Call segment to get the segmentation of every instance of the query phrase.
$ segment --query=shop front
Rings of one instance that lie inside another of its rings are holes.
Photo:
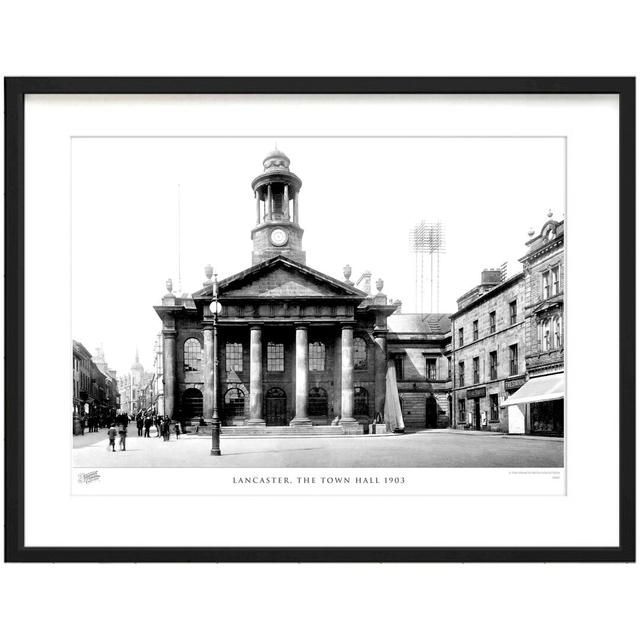
[[[509,411],[509,433],[529,433],[533,435],[564,436],[564,402],[565,388],[564,373],[558,373],[549,375],[531,378],[502,404],[502,407],[507,407]]]

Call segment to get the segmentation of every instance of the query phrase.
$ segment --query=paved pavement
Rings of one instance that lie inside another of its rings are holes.
[[[560,439],[514,436],[503,434],[443,430],[381,436],[244,437],[221,437],[221,457],[210,456],[210,437],[183,434],[178,440],[174,433],[167,443],[161,438],[138,438],[136,429],[129,426],[126,452],[108,450],[106,437],[86,446],[73,449],[73,467],[265,467],[476,467],[563,467],[564,440]]]

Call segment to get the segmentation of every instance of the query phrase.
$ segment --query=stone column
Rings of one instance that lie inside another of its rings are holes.
[[[163,330],[163,337],[164,342],[163,351],[164,356],[163,371],[164,392],[165,402],[165,414],[174,420],[177,416],[177,380],[176,357],[176,331],[170,330]]]
[[[267,190],[266,207],[265,220],[272,220],[272,209],[273,211],[272,202],[272,188],[269,183]]]
[[[260,219],[261,207],[260,203],[261,203],[260,197],[259,190],[255,190],[256,208],[256,225],[260,225],[261,220]]]
[[[374,355],[375,379],[375,412],[374,419],[379,412],[384,418],[384,408],[386,388],[386,372],[387,350],[387,342],[386,333],[375,332],[374,335],[375,348]]]
[[[257,426],[264,426],[265,422],[263,418],[263,392],[262,369],[262,331],[260,326],[255,325],[250,327],[250,362],[249,419],[246,424]]]
[[[204,355],[204,382],[203,405],[203,418],[211,420],[213,413],[214,387],[214,366],[215,358],[213,340],[213,324],[206,324],[203,329]]]
[[[351,427],[355,427],[357,423],[353,417],[354,403],[353,370],[353,327],[349,325],[342,326],[342,350],[341,348],[342,361],[341,374],[342,372],[341,414],[340,425],[345,426],[347,433]]]
[[[283,215],[286,220],[290,219],[289,218],[289,187],[285,183],[284,187],[283,198]]]
[[[298,192],[294,190],[293,203],[293,220],[294,224],[298,224]]]
[[[334,416],[339,418],[341,414],[341,352],[342,346],[340,330],[337,328],[334,346],[334,365],[333,408]]]
[[[312,424],[307,414],[308,402],[308,337],[306,325],[298,325],[296,328],[296,362],[295,379],[296,413],[294,419],[290,422],[291,426],[303,426]]]

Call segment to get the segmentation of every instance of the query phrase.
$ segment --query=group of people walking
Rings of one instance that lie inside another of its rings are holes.
[[[156,437],[163,437],[164,441],[169,441],[171,436],[172,426],[178,440],[182,430],[181,425],[179,421],[173,421],[167,416],[162,416],[150,413],[146,414],[139,412],[135,417],[138,437],[150,437],[150,430],[153,425],[156,430]],[[119,444],[119,450],[126,451],[127,428],[129,423],[129,417],[125,412],[115,418],[108,431],[109,443],[108,448],[115,452],[116,450],[116,438],[120,435]]]

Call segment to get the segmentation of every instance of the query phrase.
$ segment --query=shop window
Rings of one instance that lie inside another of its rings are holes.
[[[325,371],[325,345],[321,342],[314,342],[309,344],[309,371]]]
[[[489,396],[490,402],[490,421],[499,421],[499,402],[497,394],[492,394]]]
[[[459,399],[458,402],[458,421],[461,422],[465,422],[466,420],[466,414],[465,399]]]
[[[243,351],[242,344],[238,343],[226,343],[225,350],[226,371],[229,372],[233,371],[242,372],[243,368]]]
[[[359,337],[355,337],[353,342],[354,356],[354,369],[367,369],[367,354],[366,343],[364,339]]]

